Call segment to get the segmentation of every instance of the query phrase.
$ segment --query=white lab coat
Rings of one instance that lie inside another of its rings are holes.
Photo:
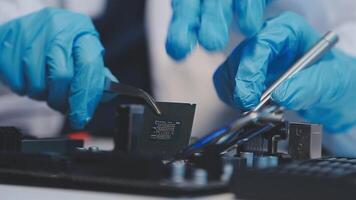
[[[189,102],[197,104],[197,109],[193,131],[193,135],[200,136],[227,122],[237,115],[237,112],[223,104],[218,98],[214,89],[212,81],[212,76],[217,67],[224,61],[229,53],[243,38],[236,30],[232,31],[231,42],[228,48],[223,52],[212,54],[208,53],[199,47],[189,58],[182,62],[177,63],[170,59],[166,53],[164,46],[166,34],[171,15],[170,4],[170,0],[147,0],[147,27],[150,51],[153,86],[154,94],[158,100],[163,101]],[[321,32],[325,32],[328,30],[336,30],[341,36],[339,47],[351,54],[356,55],[356,38],[353,33],[356,33],[356,1],[352,0],[329,0],[275,0],[267,9],[267,16],[273,16],[286,10],[294,11],[306,17],[315,28]],[[92,16],[100,15],[105,7],[105,0],[0,0],[0,22],[3,22],[19,15],[25,14],[29,12],[37,10],[45,6],[64,6],[69,9],[81,12],[86,13]],[[325,142],[332,151],[339,154],[345,152],[341,150],[346,146],[352,149],[356,144],[356,131],[350,130],[347,134],[339,135],[334,135],[325,137]],[[62,120],[59,114],[51,111],[42,103],[35,102],[26,98],[20,98],[27,104],[38,105],[44,110],[43,115],[47,115],[56,116],[50,120],[59,122],[49,129],[44,118],[39,118],[36,123],[32,123],[33,132],[44,132],[50,130],[55,130],[62,124]],[[9,101],[8,110],[23,112],[23,108],[19,108],[16,101]],[[2,119],[7,119],[7,113],[3,111],[1,99],[6,97],[0,97],[0,124],[7,124]],[[29,113],[34,112],[41,113],[36,109],[29,109],[30,106],[26,106]],[[13,95],[10,95],[12,99],[18,98]],[[45,128],[39,124],[46,124]],[[17,120],[16,115],[12,119]],[[31,127],[30,122],[26,125]],[[38,127],[42,127],[41,131]]]

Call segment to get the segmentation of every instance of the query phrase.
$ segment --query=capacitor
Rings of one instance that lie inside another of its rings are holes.
[[[226,182],[228,182],[232,176],[234,171],[234,167],[233,164],[229,163],[228,163],[226,164],[225,164],[223,168],[223,172],[221,177],[221,181]]]
[[[199,169],[194,169],[193,174],[193,183],[197,185],[206,185],[208,181],[208,174],[206,170],[202,169],[197,168]]]
[[[263,169],[277,167],[278,165],[278,157],[274,156],[257,156],[255,157],[254,158],[254,168],[257,169]]]
[[[274,168],[272,167],[278,167],[279,161],[279,160],[277,156],[267,156],[268,160],[268,167]]]
[[[254,157],[253,162],[253,167],[256,169],[264,169],[269,167],[269,161],[268,157],[262,156],[256,156],[258,157]]]
[[[252,152],[242,152],[241,151],[240,156],[246,159],[246,165],[248,168],[252,168],[254,164],[253,165],[254,161],[254,153]]]
[[[183,161],[175,161],[177,162],[173,162],[171,166],[171,180],[176,183],[180,183],[184,182],[185,178],[186,169],[185,164]]]

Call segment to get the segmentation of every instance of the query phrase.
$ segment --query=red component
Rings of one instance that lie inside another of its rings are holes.
[[[90,139],[91,136],[90,135],[88,132],[83,131],[81,132],[77,132],[71,133],[67,135],[68,138],[74,140],[86,140]]]

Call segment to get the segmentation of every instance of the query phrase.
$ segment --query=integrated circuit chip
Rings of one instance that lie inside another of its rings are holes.
[[[124,151],[167,156],[172,155],[188,145],[191,133],[195,110],[195,104],[177,103],[158,102],[162,115],[157,115],[149,106],[143,105],[121,105],[118,109],[118,132],[115,138],[115,149],[119,151]]]

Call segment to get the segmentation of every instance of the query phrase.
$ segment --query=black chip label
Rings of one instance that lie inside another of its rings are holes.
[[[150,139],[155,140],[171,140],[175,135],[179,134],[181,123],[180,121],[173,121],[159,120],[155,120],[153,125],[152,127],[152,131],[150,134]]]

